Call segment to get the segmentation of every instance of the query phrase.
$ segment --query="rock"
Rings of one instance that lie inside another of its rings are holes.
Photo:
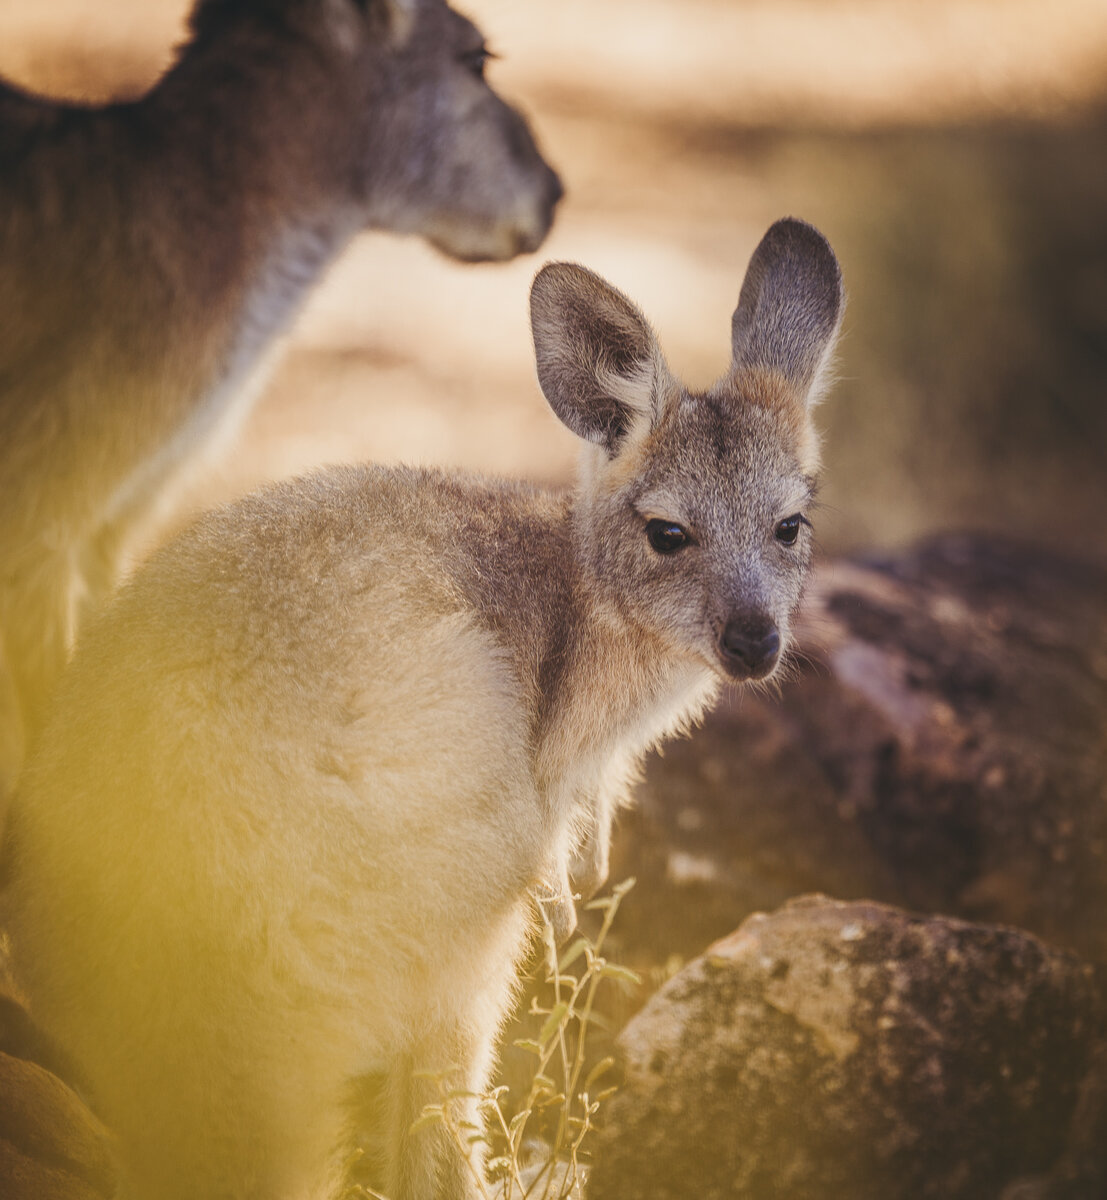
[[[1107,621],[1107,571],[1030,547],[989,538],[946,535],[896,555],[824,564],[808,593],[795,675],[774,695],[745,690],[721,705],[691,740],[670,745],[650,762],[636,809],[625,816],[615,837],[612,879],[637,876],[639,885],[623,907],[613,948],[620,960],[643,971],[695,955],[750,914],[807,891],[874,899],[915,909],[1020,926],[1095,961],[1107,962]]]
[[[829,1200],[994,1200],[1008,1187],[1058,1188],[1025,1194],[1086,1200],[1107,1196],[1107,1093],[1103,1089],[1107,1008],[1094,968],[1018,930],[913,916],[885,905],[810,897],[795,901],[770,916],[756,914],[668,982],[617,1039],[626,1066],[624,1087],[609,1103],[588,1189],[589,1200]]]

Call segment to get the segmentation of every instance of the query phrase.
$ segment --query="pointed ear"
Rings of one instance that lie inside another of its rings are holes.
[[[640,311],[630,300],[591,271],[571,263],[549,263],[539,272],[531,288],[530,309],[538,378],[543,392],[558,418],[579,437],[604,446],[612,455],[634,423],[654,419],[658,392],[667,372],[655,335]]]
[[[732,320],[733,373],[753,367],[779,372],[793,388],[811,404],[818,400],[820,377],[833,351],[844,307],[844,291],[839,264],[827,240],[812,226],[790,217],[774,223],[753,253]]]

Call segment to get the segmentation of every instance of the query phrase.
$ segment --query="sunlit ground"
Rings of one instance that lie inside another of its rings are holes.
[[[553,235],[538,255],[503,267],[458,267],[416,242],[369,235],[356,242],[311,300],[236,451],[197,484],[194,503],[207,503],[322,462],[363,458],[444,463],[563,481],[571,470],[574,442],[547,411],[534,381],[525,303],[530,278],[545,258],[577,259],[602,273],[637,300],[656,325],[675,372],[702,386],[727,365],[729,318],[748,256],[767,224],[785,213],[805,217],[826,231],[843,262],[850,296],[838,387],[823,412],[828,470],[819,533],[829,548],[897,542],[939,525],[978,525],[1049,538],[1092,552],[1107,552],[1107,535],[1070,516],[1102,507],[1107,489],[1099,463],[1107,420],[1107,10],[1101,0],[760,0],[475,0],[463,7],[481,23],[500,59],[489,67],[493,83],[527,110],[569,189]],[[0,0],[0,69],[23,84],[73,96],[103,97],[140,91],[165,67],[186,9],[178,0]]]

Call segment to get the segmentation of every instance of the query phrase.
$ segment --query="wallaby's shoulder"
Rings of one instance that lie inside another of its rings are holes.
[[[203,516],[171,543],[157,552],[111,607],[127,609],[103,623],[106,632],[148,626],[154,638],[169,626],[187,656],[200,640],[211,645],[226,641],[229,656],[244,627],[266,642],[293,634],[299,643],[310,629],[322,644],[360,635],[373,622],[431,623],[446,614],[463,612],[512,641],[536,637],[551,608],[564,607],[574,580],[568,497],[520,481],[492,480],[453,470],[367,465],[328,467],[295,480],[279,482]],[[89,641],[99,640],[100,632],[90,629]]]
[[[469,556],[491,559],[521,555],[514,565],[522,568],[524,544],[536,536],[556,538],[560,546],[569,505],[568,497],[519,480],[493,478],[429,467],[362,464],[325,467],[296,479],[274,483],[227,506],[204,515],[181,537],[179,548],[155,556],[176,563],[183,557],[193,559],[198,570],[206,564],[237,560],[252,568],[258,565],[251,557],[261,553],[294,574],[323,562],[352,557],[369,561],[434,559],[448,571],[460,569],[459,559]]]

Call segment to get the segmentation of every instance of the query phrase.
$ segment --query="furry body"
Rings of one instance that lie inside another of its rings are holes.
[[[804,327],[803,350],[770,371],[759,351],[737,352],[731,370],[709,393],[690,394],[669,375],[648,325],[627,299],[578,266],[545,267],[531,294],[540,383],[558,415],[587,440],[579,485],[570,496],[439,472],[371,467],[336,469],[275,487],[204,519],[147,563],[82,641],[11,816],[7,902],[17,966],[38,1019],[80,1063],[122,1148],[125,1200],[258,1199],[334,1196],[353,1121],[354,1080],[369,1072],[385,1078],[383,1191],[394,1200],[473,1197],[473,1181],[437,1129],[409,1130],[435,1089],[419,1072],[459,1066],[469,1089],[487,1085],[494,1042],[539,903],[564,936],[575,922],[569,879],[592,888],[605,876],[611,819],[645,750],[698,715],[723,680],[767,676],[778,661],[760,633],[756,655],[738,635],[767,623],[784,639],[809,560],[809,544],[780,534],[812,487],[809,399],[838,324],[840,284],[830,247],[810,228],[791,221],[771,230],[751,264],[774,267],[766,295],[746,295],[758,327]],[[808,259],[830,276],[812,280]]]

